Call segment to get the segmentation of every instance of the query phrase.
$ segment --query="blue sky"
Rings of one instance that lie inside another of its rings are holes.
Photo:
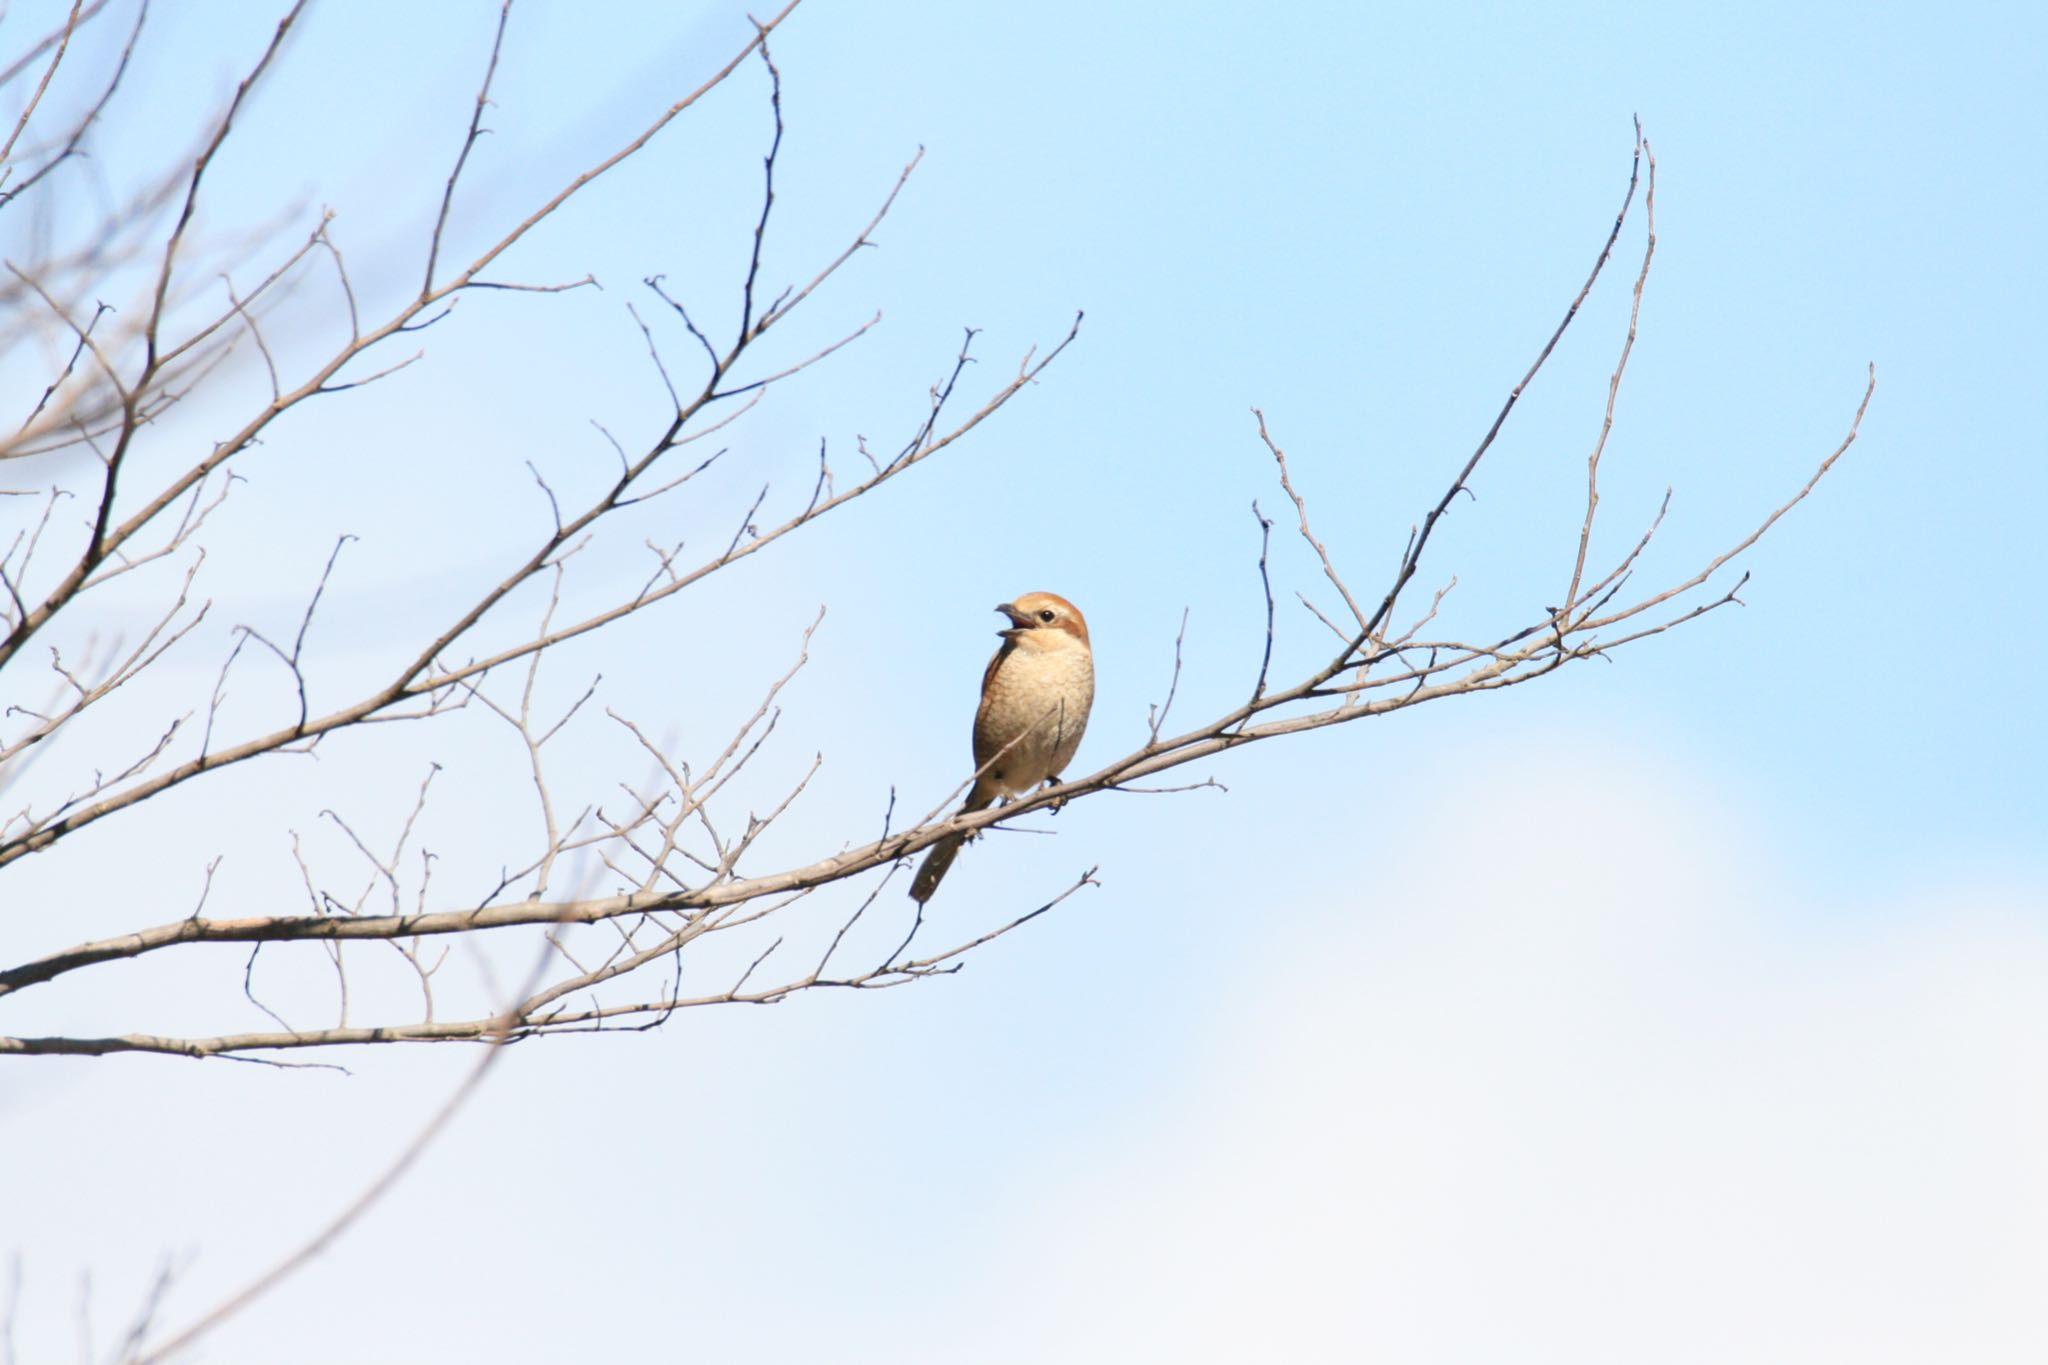
[[[1034,904],[1098,863],[1104,882],[941,983],[684,1018],[649,1036],[520,1047],[402,1188],[331,1253],[211,1341],[208,1360],[847,1359],[2038,1360],[2048,1222],[2047,741],[2036,713],[2043,476],[2039,138],[2048,26],[2033,7],[1643,7],[859,6],[807,0],[775,40],[788,124],[767,276],[804,280],[860,226],[920,145],[924,160],[870,251],[793,323],[792,353],[883,312],[883,326],[765,407],[676,534],[722,540],[759,482],[799,498],[818,442],[899,441],[969,325],[984,387],[1088,313],[1076,346],[970,442],[590,654],[564,650],[562,695],[601,669],[608,703],[695,742],[740,718],[827,607],[761,787],[827,760],[788,850],[868,836],[892,785],[922,810],[963,777],[972,694],[1004,598],[1051,588],[1088,612],[1101,682],[1083,765],[1135,748],[1191,612],[1178,714],[1191,721],[1236,703],[1255,672],[1262,617],[1252,500],[1274,517],[1283,671],[1321,661],[1320,629],[1287,595],[1324,595],[1249,414],[1261,407],[1334,555],[1372,590],[1577,289],[1620,200],[1637,115],[1659,159],[1657,256],[1602,481],[1608,557],[1676,490],[1646,576],[1681,579],[1788,496],[1843,436],[1873,361],[1879,389],[1850,455],[1750,557],[1746,605],[1538,683],[1244,751],[1196,769],[1230,790],[1078,803],[1049,838],[991,837],[963,856],[934,912],[988,917]],[[569,486],[609,458],[589,423],[644,430],[661,401],[626,305],[657,272],[716,317],[744,260],[768,116],[752,68],[505,263],[522,280],[600,279],[602,291],[467,300],[412,370],[275,432],[220,531],[247,569],[211,581],[221,622],[291,623],[337,532],[358,533],[321,626],[337,673],[373,670],[381,641],[504,558],[535,504],[521,460]],[[267,1263],[387,1162],[467,1063],[439,1053],[350,1057],[353,1077],[162,1061],[15,1062],[0,1079],[1,1242],[22,1258],[21,1358],[72,1352],[84,1272],[103,1350],[163,1254],[182,1267],[169,1318],[181,1321]],[[225,239],[286,209],[327,205],[365,295],[404,287],[481,69],[496,6],[317,8],[222,171],[207,227]],[[744,41],[736,5],[516,9],[490,125],[454,222],[459,254],[628,135]],[[1612,269],[1438,538],[1419,588],[1458,575],[1446,626],[1478,638],[1525,623],[1562,585],[1641,237],[1636,216]],[[309,831],[325,803],[375,815],[408,742],[374,738],[306,774],[252,769],[80,849],[194,894],[211,850],[228,852],[215,913],[267,913],[297,887],[275,810]],[[155,46],[98,149],[115,182],[186,143],[266,35],[260,15],[183,11],[152,19]],[[52,856],[11,886],[10,958],[137,922],[133,891]],[[167,1027],[206,1005],[138,972],[135,1001],[73,998],[10,1030]],[[455,855],[465,825],[529,818],[488,762],[455,748],[435,835]],[[597,741],[575,771],[599,785],[627,758]],[[219,658],[200,649],[171,676],[204,691]],[[634,557],[594,550],[588,592]],[[214,414],[189,408],[171,430],[205,440]]]

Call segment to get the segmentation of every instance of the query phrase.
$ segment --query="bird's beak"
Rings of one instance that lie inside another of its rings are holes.
[[[994,609],[1006,616],[1014,627],[1022,628],[1032,625],[1032,618],[1013,604],[1005,603],[997,605]]]

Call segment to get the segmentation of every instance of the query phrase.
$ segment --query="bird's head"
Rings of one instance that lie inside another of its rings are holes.
[[[1006,616],[1012,625],[998,633],[1022,646],[1035,648],[1066,647],[1077,641],[1083,648],[1089,644],[1089,637],[1085,619],[1079,609],[1062,597],[1048,592],[1030,592],[995,608]]]

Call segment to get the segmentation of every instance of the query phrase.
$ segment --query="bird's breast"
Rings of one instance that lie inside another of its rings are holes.
[[[1094,684],[1091,653],[1081,644],[1050,648],[1013,647],[1004,653],[990,672],[976,721],[974,743],[977,766],[993,764],[988,775],[1007,794],[1022,794],[1061,772],[1078,748],[1092,704]]]

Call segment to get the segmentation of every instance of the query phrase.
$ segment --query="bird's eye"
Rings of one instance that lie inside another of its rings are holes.
[[[1049,624],[1055,620],[1055,613],[1050,609],[1041,609],[1037,614],[1039,620],[1044,623]]]

